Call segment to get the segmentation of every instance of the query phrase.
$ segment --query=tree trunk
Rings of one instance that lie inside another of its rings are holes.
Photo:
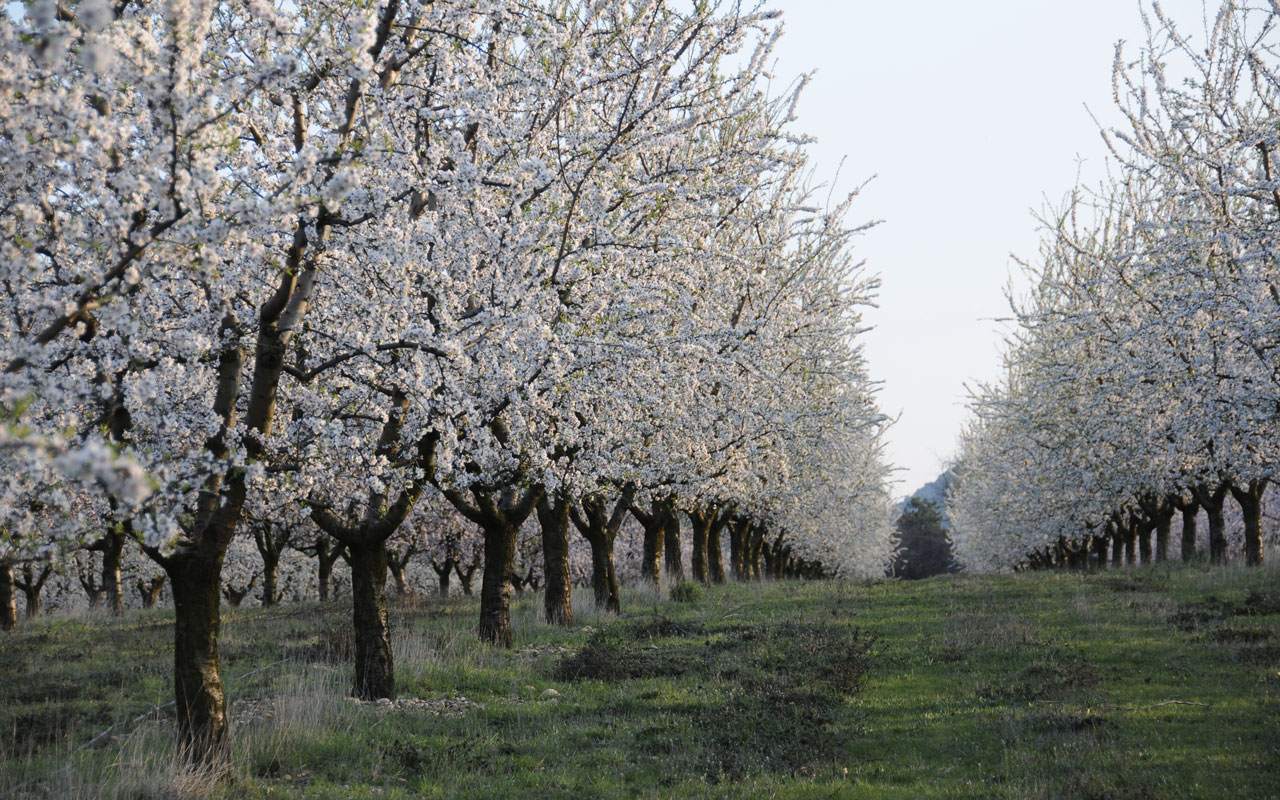
[[[620,592],[613,561],[613,539],[603,532],[598,532],[587,538],[591,548],[593,573],[592,584],[595,601],[598,608],[613,613],[620,613]]]
[[[1123,529],[1124,533],[1125,561],[1126,565],[1133,567],[1136,563],[1136,544],[1138,529],[1137,523],[1132,521],[1125,525]]]
[[[1113,522],[1110,526],[1111,550],[1111,568],[1119,568],[1123,566],[1123,552],[1124,538],[1122,529],[1118,524]]]
[[[42,564],[38,572],[31,562],[25,562],[21,571],[22,579],[14,581],[18,588],[22,590],[26,604],[25,614],[27,619],[36,619],[40,614],[42,609],[41,592],[52,570],[52,565],[48,563]]]
[[[1093,536],[1093,552],[1096,559],[1096,565],[1099,570],[1105,570],[1107,567],[1108,545],[1109,541],[1107,535]]]
[[[1169,548],[1171,535],[1172,509],[1169,514],[1161,514],[1156,521],[1156,536],[1155,563],[1159,564],[1167,561],[1169,557]]]
[[[126,536],[124,532],[112,531],[104,535],[100,542],[103,556],[101,588],[108,612],[113,616],[122,616],[125,609],[121,575]]]
[[[0,631],[10,632],[17,629],[17,614],[13,565],[3,561],[0,565]]]
[[[388,563],[386,550],[383,540],[361,546],[349,544],[349,560],[351,569],[354,631],[355,635],[355,679],[353,691],[354,696],[363,700],[396,699],[393,658],[390,640],[386,594]]]
[[[664,557],[666,572],[669,578],[677,582],[684,581],[684,572],[680,539],[680,515],[676,512],[672,500],[665,503],[666,523],[664,527]]]
[[[388,559],[388,568],[395,584],[395,592],[397,596],[402,598],[407,596],[409,592],[406,573],[407,568],[405,564],[398,559]]]
[[[692,526],[692,554],[691,563],[693,579],[705,584],[709,583],[709,577],[707,563],[707,541],[711,515],[696,510],[691,512],[687,512]]]
[[[479,635],[481,640],[506,648],[512,647],[512,635],[510,618],[511,576],[514,569],[514,561],[516,530],[512,526],[493,524],[483,529],[485,558],[482,578]]]
[[[707,531],[707,551],[708,573],[712,583],[723,585],[726,581],[721,544],[721,532],[725,525],[718,514],[712,521]]]
[[[1246,486],[1240,487],[1232,484],[1231,492],[1241,508],[1244,525],[1246,565],[1252,567],[1261,566],[1263,562],[1261,523],[1262,500],[1268,483],[1267,479],[1249,481]]]
[[[139,580],[136,585],[140,600],[144,609],[151,609],[155,607],[159,595],[165,583],[165,579],[164,575],[155,575],[150,582],[146,582]]]
[[[279,564],[280,558],[279,554],[262,553],[263,563],[263,580],[261,601],[263,608],[276,605],[279,599]]]
[[[641,566],[641,576],[644,582],[656,590],[660,587],[660,573],[664,547],[664,536],[667,524],[667,511],[662,503],[654,501],[647,512],[637,506],[632,507],[632,513],[643,528],[643,552]]]
[[[1198,534],[1198,524],[1199,502],[1194,502],[1182,508],[1181,561],[1189,562],[1195,559]]]
[[[729,574],[737,581],[744,581],[748,579],[745,573],[746,565],[744,535],[745,527],[739,519],[728,524],[727,529],[729,538],[730,564]]]
[[[175,606],[175,695],[180,747],[188,760],[222,770],[229,769],[229,725],[225,710],[225,699],[221,682],[217,641],[220,626],[219,603],[221,556],[207,557],[194,550],[173,554],[164,565],[169,577]]]
[[[553,498],[545,496],[537,503],[537,514],[541,529],[543,549],[545,587],[544,598],[544,615],[548,624],[570,626],[574,625],[571,601],[571,578],[569,570],[569,554],[570,498],[562,491]]]
[[[20,586],[23,592],[25,603],[25,617],[29,620],[39,618],[42,609],[41,592],[44,583],[38,580],[31,574],[29,565],[24,565],[25,576]]]
[[[432,569],[438,575],[439,593],[440,599],[447,599],[449,592],[451,574],[456,567],[456,562],[451,558],[445,560],[442,566],[432,559]]]
[[[1144,521],[1138,524],[1138,539],[1140,559],[1143,566],[1152,564],[1152,535],[1154,527],[1150,521]]]
[[[321,534],[316,540],[318,592],[320,602],[327,602],[330,598],[330,589],[332,577],[333,567],[343,550],[341,545],[336,546],[333,550],[330,550],[331,543],[329,537],[325,534]]]
[[[455,565],[455,574],[458,576],[464,595],[470,597],[474,595],[473,586],[473,579],[475,571],[479,568],[479,564],[474,562],[465,570],[461,569],[461,565]]]
[[[1210,563],[1214,565],[1226,564],[1228,559],[1223,506],[1230,486],[1225,483],[1211,490],[1207,484],[1199,484],[1195,489],[1196,498],[1205,511],[1209,522]]]

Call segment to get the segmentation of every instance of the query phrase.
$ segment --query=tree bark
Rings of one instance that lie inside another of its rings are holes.
[[[1131,567],[1135,565],[1137,561],[1136,554],[1136,545],[1138,530],[1137,521],[1131,520],[1123,528],[1124,533],[1125,561],[1126,565]]]
[[[571,578],[569,570],[569,554],[570,498],[563,490],[554,497],[545,496],[537,503],[537,512],[542,536],[545,584],[544,601],[544,616],[549,624],[564,626],[574,625],[571,601]]]
[[[1138,524],[1138,540],[1140,560],[1142,565],[1151,565],[1153,555],[1152,548],[1152,536],[1154,528],[1153,524],[1149,521],[1144,520]]]
[[[1232,483],[1230,491],[1241,508],[1244,525],[1246,565],[1252,567],[1261,566],[1263,562],[1261,523],[1262,500],[1269,480],[1265,479],[1251,481],[1242,487]]]
[[[396,699],[393,657],[390,640],[386,594],[388,562],[384,541],[378,541],[361,545],[349,544],[352,586],[353,622],[355,637],[355,678],[353,695],[361,700]]]

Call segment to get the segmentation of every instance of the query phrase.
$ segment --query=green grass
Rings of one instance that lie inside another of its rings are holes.
[[[227,612],[223,630],[223,672],[237,718],[235,785],[219,787],[174,765],[169,709],[141,715],[169,701],[169,617],[163,612],[39,621],[0,641],[0,797],[351,797],[1208,798],[1280,797],[1280,572],[1192,566],[1106,573],[943,578],[911,583],[792,583],[713,587],[691,602],[671,603],[628,592],[622,618],[606,618],[579,606],[579,629],[553,629],[537,621],[537,597],[517,601],[515,650],[497,651],[474,640],[477,607],[470,600],[399,607],[393,619],[401,697],[468,699],[448,715],[382,709],[348,701],[349,616],[341,603]],[[271,715],[248,716],[247,700]]]

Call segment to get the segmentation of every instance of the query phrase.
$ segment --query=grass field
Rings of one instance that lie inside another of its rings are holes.
[[[515,650],[497,651],[474,641],[477,607],[469,600],[402,605],[393,617],[401,705],[358,704],[344,697],[350,680],[348,616],[341,603],[227,612],[222,640],[223,668],[236,726],[236,782],[218,788],[174,765],[170,708],[170,618],[161,610],[122,618],[43,619],[0,639],[0,797],[338,797],[1223,798],[1280,798],[1280,571],[1192,567],[1103,573],[942,578],[912,583],[778,583],[710,588],[695,602],[675,603],[628,592],[622,618],[602,618],[579,606],[580,628],[559,631],[537,622],[538,597],[517,602]]]

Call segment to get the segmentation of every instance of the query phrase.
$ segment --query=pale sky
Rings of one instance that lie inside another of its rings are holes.
[[[885,384],[878,400],[885,413],[902,416],[889,435],[889,458],[900,469],[894,495],[905,495],[934,478],[954,452],[965,415],[966,384],[996,379],[1000,371],[999,318],[1009,314],[1003,290],[1015,268],[1010,253],[1033,259],[1039,243],[1034,211],[1063,199],[1080,174],[1090,183],[1104,175],[1106,151],[1090,112],[1108,127],[1119,123],[1112,101],[1111,71],[1116,41],[1126,40],[1125,54],[1136,56],[1145,36],[1139,9],[1151,6],[1134,0],[913,0],[774,0],[771,6],[784,11],[785,29],[773,71],[779,86],[806,72],[817,71],[800,104],[798,129],[819,139],[813,151],[820,176],[833,176],[844,158],[838,189],[847,191],[876,174],[854,208],[853,221],[885,220],[858,243],[857,251],[883,279],[879,307],[867,316],[875,330],[865,339],[871,373]],[[1162,6],[1187,35],[1204,30],[1201,0],[1163,0]]]

